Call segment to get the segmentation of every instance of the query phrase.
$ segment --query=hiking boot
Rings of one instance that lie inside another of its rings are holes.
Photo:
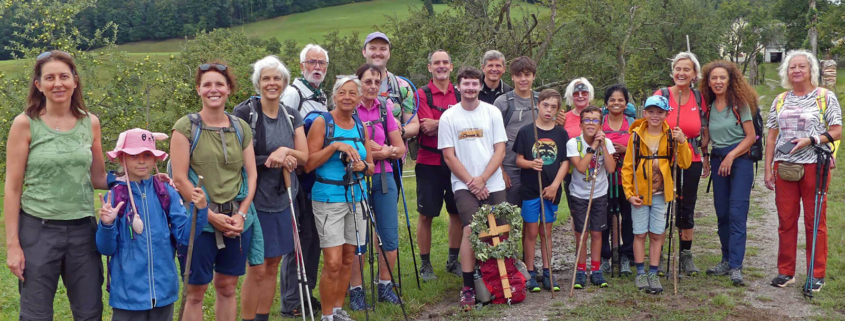
[[[290,311],[281,311],[281,316],[285,318],[298,318],[302,316],[302,314],[299,308],[295,308]]]
[[[600,269],[601,273],[611,273],[612,264],[611,263],[610,259],[601,258],[601,262]]]
[[[792,276],[783,275],[779,274],[778,276],[773,279],[772,278],[771,284],[772,286],[781,287],[781,288],[786,286],[795,282],[794,277]]]
[[[430,261],[424,261],[426,262],[422,262],[419,273],[421,278],[424,282],[432,281],[437,279]]]
[[[362,287],[357,287],[348,291],[349,299],[349,305],[352,311],[361,311],[369,308],[366,302],[365,293]]]
[[[648,292],[654,294],[658,294],[662,292],[663,292],[663,288],[659,280],[659,276],[656,274],[649,274],[648,277],[648,281],[649,287]]]
[[[823,278],[812,278],[811,284],[813,293],[814,292],[820,292],[821,288],[823,287],[825,283],[825,279]]]
[[[604,288],[604,287],[608,287],[608,283],[607,282],[603,276],[603,273],[599,271],[600,272],[593,272],[590,277],[590,280],[593,285],[598,286]]]
[[[620,271],[621,275],[625,277],[629,277],[632,273],[630,265],[630,261],[628,257],[623,255],[620,259]]]
[[[543,278],[543,288],[547,290],[556,291],[560,291],[560,287],[556,281],[552,284],[550,276],[544,273]]]
[[[395,305],[400,305],[400,299],[395,293],[393,289],[393,282],[387,284],[383,284],[379,283],[378,286],[378,301],[381,302],[386,301],[391,303]]]
[[[461,291],[461,302],[460,302],[462,310],[466,312],[472,310],[476,304],[475,291],[474,289],[467,286],[464,286]]]
[[[666,271],[665,270],[665,258],[661,252],[660,255],[660,259],[659,259],[657,275],[663,277],[661,276],[665,276]]]
[[[639,291],[640,290],[644,290],[648,291],[649,288],[648,277],[646,274],[640,274],[635,277],[635,284]]]
[[[735,268],[729,270],[730,279],[732,282],[734,286],[745,286],[741,268]]]
[[[526,289],[530,292],[540,292],[541,290],[540,286],[537,281],[536,278],[536,274],[533,270],[529,272],[529,277],[526,282]]]
[[[449,259],[451,260],[447,260],[446,265],[446,271],[454,274],[460,277],[462,277],[462,272],[460,263],[457,259],[453,260]]]
[[[356,321],[345,311],[343,310],[339,310],[333,313],[333,317],[334,321]]]
[[[713,267],[705,271],[707,275],[722,276],[727,275],[730,271],[729,265],[727,261],[722,261]]]
[[[680,254],[680,261],[679,263],[680,271],[679,275],[697,276],[699,269],[695,266],[691,250],[683,250]]]
[[[583,289],[586,287],[587,283],[587,279],[586,272],[582,271],[578,271],[576,274],[574,288],[577,289]]]

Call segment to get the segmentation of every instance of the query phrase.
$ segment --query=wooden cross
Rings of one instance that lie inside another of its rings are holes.
[[[500,242],[500,236],[510,231],[510,225],[504,225],[498,226],[494,216],[491,212],[488,216],[488,224],[489,228],[487,231],[483,231],[479,234],[479,238],[492,237],[493,246],[498,246]],[[504,261],[503,259],[497,259],[499,273],[502,284],[505,297],[509,299],[512,297],[511,287],[509,283]]]

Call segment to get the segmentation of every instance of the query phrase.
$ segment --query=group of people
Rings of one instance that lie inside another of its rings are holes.
[[[615,263],[623,275],[636,274],[635,285],[648,293],[661,293],[662,255],[670,204],[680,239],[679,275],[699,274],[692,255],[695,204],[700,178],[711,176],[723,259],[706,274],[729,276],[734,285],[741,285],[754,159],[765,159],[765,185],[776,192],[780,241],[777,276],[771,284],[782,287],[794,282],[798,219],[802,202],[809,240],[815,212],[821,216],[811,285],[816,292],[824,285],[827,246],[824,203],[815,203],[818,153],[828,152],[841,135],[841,109],[835,95],[818,86],[819,63],[809,51],[790,51],[779,70],[785,93],[777,97],[769,110],[765,151],[760,149],[753,121],[758,112],[757,96],[734,63],[718,60],[701,67],[694,53],[681,52],[671,62],[673,86],[659,89],[645,101],[640,119],[625,85],[607,87],[601,108],[594,105],[595,89],[585,77],[571,81],[562,95],[554,89],[533,92],[538,65],[527,56],[509,60],[494,49],[483,54],[481,68],[461,67],[452,83],[453,64],[449,52],[436,49],[427,56],[431,81],[415,90],[409,81],[388,71],[392,42],[379,31],[367,36],[361,51],[366,62],[350,76],[339,76],[328,97],[323,88],[329,61],[328,51],[309,43],[300,54],[301,77],[293,79],[287,67],[274,55],[255,61],[251,78],[256,95],[237,105],[231,115],[224,108],[236,85],[232,68],[221,61],[205,62],[195,69],[195,85],[202,107],[172,125],[169,155],[155,146],[168,135],[137,128],[124,131],[108,155],[121,169],[107,174],[98,118],[86,110],[78,70],[70,54],[54,49],[37,56],[25,112],[15,118],[9,134],[4,208],[8,267],[20,281],[20,320],[51,320],[58,279],[62,277],[75,320],[102,319],[102,285],[106,278],[114,320],[171,320],[179,294],[178,262],[185,275],[184,319],[203,320],[203,299],[212,281],[216,296],[214,315],[217,320],[236,320],[238,308],[237,283],[244,274],[239,308],[242,320],[267,320],[277,289],[278,272],[282,315],[301,316],[307,303],[326,320],[352,320],[343,308],[347,295],[351,310],[369,310],[363,287],[364,255],[368,241],[378,243],[378,302],[403,304],[394,279],[399,245],[398,200],[404,188],[401,177],[410,139],[416,139],[417,242],[420,260],[419,277],[426,282],[437,278],[431,262],[432,222],[444,208],[449,216],[447,271],[463,278],[460,305],[467,310],[475,306],[476,259],[470,241],[470,223],[481,206],[508,202],[519,206],[524,223],[523,257],[530,275],[525,287],[532,292],[561,290],[551,276],[548,243],[561,199],[565,197],[572,219],[578,254],[574,285],[608,287],[605,276]],[[107,190],[97,219],[94,214],[94,189]],[[535,245],[541,236],[541,274],[535,271]],[[586,248],[580,241],[589,229],[589,269]],[[160,162],[170,157],[167,173],[158,173]],[[508,67],[513,88],[502,79]],[[108,272],[103,272],[102,255],[107,257]],[[318,284],[320,301],[311,295]],[[621,260],[610,263],[615,251]],[[646,238],[650,254],[646,265]]]

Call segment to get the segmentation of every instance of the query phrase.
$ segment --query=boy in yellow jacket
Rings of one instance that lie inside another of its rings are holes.
[[[670,109],[667,98],[660,96],[652,96],[647,99],[642,119],[635,121],[629,128],[630,135],[622,170],[623,187],[625,194],[632,206],[633,232],[635,236],[633,247],[637,273],[635,283],[638,288],[654,295],[663,291],[657,273],[661,249],[665,238],[665,221],[666,203],[674,199],[672,169],[673,161],[677,161],[680,168],[685,169],[690,167],[692,153],[680,128],[670,129],[665,120]],[[644,260],[646,235],[649,232],[650,243],[649,274],[645,272]]]

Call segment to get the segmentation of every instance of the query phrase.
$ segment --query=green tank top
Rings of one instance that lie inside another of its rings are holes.
[[[29,119],[31,140],[24,179],[24,187],[21,199],[21,206],[26,213],[42,219],[51,220],[74,220],[94,215],[93,189],[90,171],[93,159],[91,150],[93,139],[90,117],[83,117],[70,131],[60,132],[48,127],[39,119]]]

